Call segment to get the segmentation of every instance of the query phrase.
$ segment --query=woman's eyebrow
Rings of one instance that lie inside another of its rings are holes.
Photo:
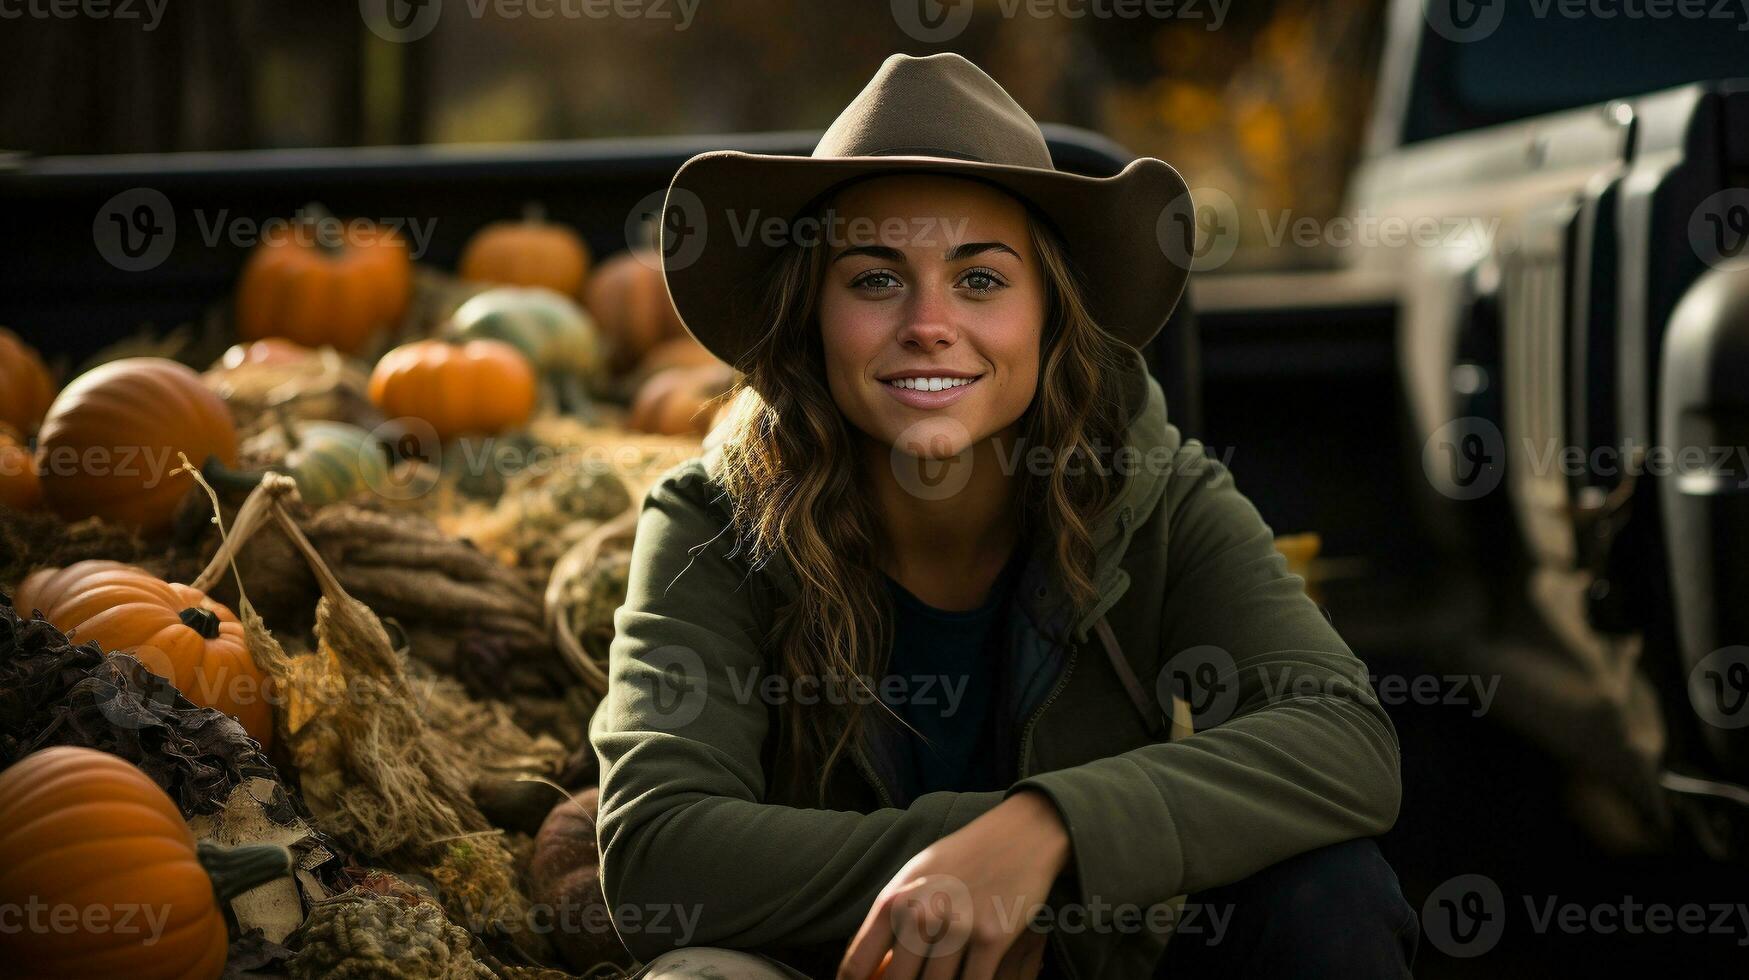
[[[866,255],[883,260],[903,264],[905,260],[903,254],[897,249],[888,246],[874,245],[862,245],[846,248],[831,259],[833,263],[846,258],[857,255]]]
[[[1018,260],[1021,258],[1015,250],[1004,243],[996,241],[972,242],[964,243],[951,250],[947,257],[947,261],[953,261],[991,251],[999,251],[1006,252]]]
[[[999,251],[1008,253],[1018,260],[1021,258],[1016,250],[1004,243],[996,241],[962,243],[951,250],[945,257],[947,261],[954,261],[991,251]],[[855,255],[865,255],[890,262],[903,263],[906,259],[898,249],[887,246],[875,245],[862,245],[846,248],[830,260],[834,262]]]

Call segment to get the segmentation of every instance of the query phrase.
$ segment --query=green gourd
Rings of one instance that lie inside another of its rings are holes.
[[[319,420],[282,423],[282,432],[296,436],[282,463],[260,470],[239,472],[228,470],[214,463],[203,468],[203,476],[216,486],[240,490],[252,489],[267,471],[289,474],[296,482],[301,500],[314,508],[345,500],[361,491],[385,486],[389,475],[388,462],[382,446],[374,436],[360,427],[340,422]]]
[[[517,348],[542,375],[555,385],[563,406],[585,413],[589,407],[583,390],[599,383],[606,363],[599,331],[591,316],[570,298],[543,287],[504,286],[485,290],[463,303],[450,317],[447,333],[459,339],[492,339],[506,342]]]

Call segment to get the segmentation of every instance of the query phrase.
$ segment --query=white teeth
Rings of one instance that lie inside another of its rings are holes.
[[[952,378],[933,377],[929,378],[916,378],[898,379],[886,382],[894,386],[908,389],[930,391],[937,391],[960,386],[971,383],[976,378]]]

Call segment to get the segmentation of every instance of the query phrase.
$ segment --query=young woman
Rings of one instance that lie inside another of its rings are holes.
[[[1400,800],[1397,739],[1358,662],[1273,548],[1271,532],[1222,467],[1167,422],[1163,394],[1138,355],[1179,301],[1187,273],[1173,236],[1189,227],[1184,183],[1168,165],[1145,157],[1108,179],[1056,172],[1038,127],[989,76],[955,54],[890,58],[806,158],[712,152],[686,162],[670,187],[663,245],[669,291],[691,334],[742,373],[730,414],[703,455],[667,473],[644,499],[610,663],[610,692],[590,723],[602,767],[599,833],[605,898],[642,977],[1014,977],[1407,976],[1418,924],[1370,837],[1393,825]]]

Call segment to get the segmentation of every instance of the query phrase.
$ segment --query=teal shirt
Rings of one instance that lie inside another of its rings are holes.
[[[899,729],[898,775],[900,795],[906,801],[924,793],[945,790],[964,792],[1003,789],[1016,777],[1018,747],[1013,740],[1013,723],[999,707],[1008,703],[1002,648],[1010,597],[1023,565],[1024,549],[1017,549],[982,603],[972,610],[944,611],[922,601],[889,576],[885,577],[895,610],[894,643],[879,694],[918,734]]]

